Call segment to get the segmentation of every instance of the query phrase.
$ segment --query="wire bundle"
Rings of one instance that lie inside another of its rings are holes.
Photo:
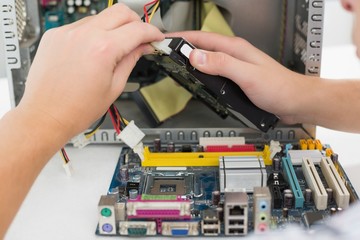
[[[126,126],[129,122],[121,116],[120,112],[114,104],[113,104],[109,107],[108,112],[109,114],[114,128],[117,134],[119,135],[121,132]]]
[[[143,21],[147,23],[151,23],[151,21],[156,12],[159,8],[160,2],[160,0],[156,0],[149,2],[144,5],[143,11],[144,9],[144,14],[142,18],[141,17],[142,21]]]
[[[68,156],[64,148],[65,147],[61,148],[60,152],[59,152],[64,162],[64,164],[68,164],[69,162],[70,161]]]

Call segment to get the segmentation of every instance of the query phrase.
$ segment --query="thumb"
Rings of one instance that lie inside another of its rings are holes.
[[[242,83],[242,79],[248,77],[247,75],[250,75],[250,69],[253,69],[253,65],[235,58],[227,54],[220,52],[211,52],[203,50],[195,49],[190,53],[190,61],[191,65],[200,71],[212,75],[219,75],[230,79],[234,81],[239,85]]]
[[[155,50],[148,44],[143,44],[139,46],[134,50],[127,55],[123,57],[121,61],[118,63],[114,71],[113,77],[112,90],[113,98],[117,98],[120,95],[124,88],[130,74],[132,70],[135,66],[137,62],[140,58],[142,56],[153,52]]]

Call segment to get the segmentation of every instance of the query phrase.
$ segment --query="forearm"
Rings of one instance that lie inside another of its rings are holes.
[[[0,178],[0,239],[2,239],[6,231],[22,202],[40,171],[57,150],[63,146],[69,136],[67,132],[64,132],[62,126],[49,116],[40,112],[35,112],[31,110],[18,107],[5,115],[0,121],[0,150],[0,167],[1,171]]]
[[[360,132],[360,123],[359,119],[360,113],[360,80],[333,80],[317,78],[312,78],[306,77],[303,84],[299,85],[299,92],[294,96],[298,102],[297,106],[298,112],[295,116],[296,122],[309,123],[343,131]]]

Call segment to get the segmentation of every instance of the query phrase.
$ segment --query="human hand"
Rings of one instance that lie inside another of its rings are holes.
[[[287,69],[267,55],[243,39],[236,37],[228,37],[217,34],[195,31],[189,31],[190,32],[171,33],[167,35],[174,36],[182,36],[197,47],[205,50],[195,50],[191,52],[190,57],[191,64],[200,71],[213,75],[220,75],[230,79],[237,83],[242,89],[253,103],[259,107],[280,117],[282,121],[290,124],[299,122],[297,114],[302,114],[298,111],[301,109],[300,103],[295,96],[301,91],[301,88],[308,89],[309,77],[295,73]]]
[[[64,126],[64,130],[69,130],[69,137],[87,128],[95,121],[104,114],[109,106],[121,93],[131,71],[140,57],[153,51],[148,42],[163,40],[164,36],[159,30],[150,24],[142,23],[140,19],[136,14],[123,4],[116,4],[110,8],[103,11],[95,16],[85,18],[77,22],[58,28],[49,30],[44,34],[29,73],[24,95],[19,105],[20,108],[25,108],[46,114]]]

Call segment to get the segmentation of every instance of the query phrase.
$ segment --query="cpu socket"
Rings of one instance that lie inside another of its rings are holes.
[[[193,175],[179,176],[165,176],[147,175],[146,179],[146,183],[144,185],[144,193],[151,195],[188,195],[193,193]]]

